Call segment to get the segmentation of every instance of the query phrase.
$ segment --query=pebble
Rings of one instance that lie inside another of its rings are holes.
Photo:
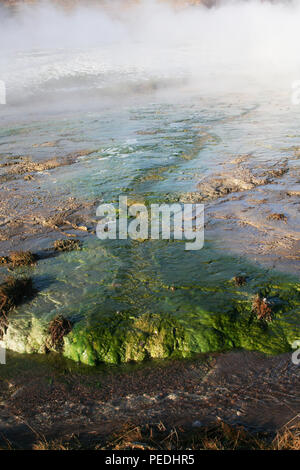
[[[198,420],[194,421],[192,424],[192,427],[202,427],[202,422],[200,421],[196,421]]]

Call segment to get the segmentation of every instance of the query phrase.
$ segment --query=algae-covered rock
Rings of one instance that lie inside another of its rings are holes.
[[[206,353],[230,350],[236,348],[259,351],[269,354],[276,354],[292,350],[293,343],[300,338],[300,283],[293,277],[263,269],[232,257],[218,256],[214,251],[204,248],[199,255],[186,253],[188,269],[183,265],[177,251],[181,245],[160,243],[156,254],[152,244],[136,244],[125,249],[124,260],[120,259],[120,249],[116,250],[114,276],[109,272],[105,257],[101,250],[101,263],[96,265],[97,251],[90,255],[88,250],[84,255],[89,257],[83,262],[80,253],[74,252],[67,255],[70,268],[64,264],[62,269],[68,268],[69,275],[61,278],[57,285],[44,289],[33,302],[20,307],[12,312],[8,328],[3,338],[7,348],[23,353],[42,353],[49,349],[56,351],[77,362],[93,365],[101,362],[115,364],[133,361],[142,361],[150,358],[189,357],[196,353]],[[58,314],[64,318],[67,324],[72,323],[72,331],[64,326],[55,331],[55,337],[60,340],[59,347],[51,342],[51,324]],[[254,307],[258,295],[271,312],[267,319],[257,313]],[[236,282],[236,276],[243,277],[247,282]],[[91,271],[90,266],[100,274],[97,278]],[[43,269],[43,262],[36,269]],[[42,304],[43,316],[39,313]],[[102,273],[109,274],[107,280]],[[37,285],[43,277],[37,278]]]
[[[267,290],[273,301],[274,319],[268,323],[257,317],[252,311],[253,295],[247,295],[242,299],[234,300],[225,307],[221,308],[217,301],[211,305],[216,308],[200,306],[195,309],[192,315],[187,312],[181,315],[157,314],[145,314],[135,318],[127,314],[117,314],[112,318],[105,320],[100,325],[89,326],[82,322],[77,324],[71,333],[65,337],[64,355],[68,358],[87,364],[94,365],[99,362],[114,363],[133,361],[141,361],[147,358],[187,357],[195,353],[203,353],[229,350],[235,348],[241,348],[260,351],[269,354],[275,354],[290,351],[294,341],[300,338],[300,307],[299,286],[290,283],[280,286],[269,286]]]
[[[219,340],[219,349],[241,348],[259,351],[269,354],[275,354],[290,351],[294,341],[300,338],[300,298],[299,283],[289,282],[282,282],[277,284],[275,279],[273,282],[267,281],[265,287],[260,288],[259,294],[267,300],[272,309],[272,321],[267,322],[263,319],[259,319],[253,309],[253,302],[257,295],[245,292],[243,296],[235,295],[227,305],[218,304],[217,295],[215,299],[215,304],[208,308],[200,307],[196,310],[195,314],[187,327],[195,338],[196,343],[204,353],[203,330],[209,342],[208,347],[210,351],[215,350],[213,345],[218,346]],[[209,328],[206,332],[202,327]]]
[[[184,330],[174,318],[157,315],[144,315],[136,319],[128,315],[117,314],[112,318],[102,322],[102,324],[93,326],[86,326],[81,323],[77,324],[71,333],[64,338],[65,343],[64,354],[68,358],[88,364],[93,365],[99,362],[115,363],[134,361],[141,361],[147,358],[167,358],[174,354],[185,356],[189,351],[189,346],[185,336]]]
[[[112,315],[99,314],[97,323],[82,320],[76,323],[71,331],[62,338],[63,346],[60,350],[64,356],[75,361],[90,365],[95,365],[100,362],[115,364],[133,361],[141,361],[151,358],[188,357],[195,353],[204,353],[222,351],[238,348],[260,351],[269,354],[276,354],[291,350],[293,342],[300,339],[300,296],[298,283],[288,282],[268,283],[260,291],[260,295],[266,296],[272,308],[272,321],[268,322],[258,318],[253,309],[254,293],[242,291],[229,292],[224,303],[224,292],[204,292],[202,296],[197,297],[199,305],[191,307],[187,303],[184,310],[171,313],[142,314],[136,317],[130,312],[125,313],[117,312]],[[20,317],[14,316],[3,339],[6,347],[20,353],[44,353],[49,347],[49,322],[33,316]],[[180,288],[174,295],[180,295]]]
[[[3,342],[6,348],[19,353],[45,353],[45,347],[48,335],[47,323],[33,316],[32,317],[20,318],[14,318],[10,322],[6,333],[3,338]]]

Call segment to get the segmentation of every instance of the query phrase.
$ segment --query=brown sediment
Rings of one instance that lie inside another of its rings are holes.
[[[27,181],[33,180],[34,178],[34,176],[30,174],[28,174],[24,176],[24,180]]]
[[[55,251],[64,251],[69,252],[67,251],[80,250],[81,248],[81,242],[77,239],[65,239],[61,240],[57,240],[55,241],[53,246]]]
[[[70,154],[69,153],[69,158],[74,159],[74,158],[76,159],[80,157],[87,156],[88,156],[96,152],[98,150],[92,149],[86,149],[84,150],[76,151]]]
[[[2,254],[6,256],[6,252],[13,250],[18,251],[24,248],[24,242],[29,250],[34,246],[37,249],[36,243],[30,244],[30,240],[34,241],[37,237],[41,241],[41,235],[47,236],[53,232],[52,238],[57,239],[57,232],[61,233],[67,236],[75,237],[76,233],[83,232],[87,233],[96,226],[96,221],[94,220],[97,202],[95,201],[82,201],[76,198],[57,192],[50,192],[39,185],[39,178],[27,182],[20,186],[20,182],[15,185],[14,181],[10,181],[0,192],[0,239],[2,247]],[[40,249],[45,249],[44,245]],[[33,198],[33,192],[36,196]]]
[[[58,143],[60,141],[51,141],[47,142],[44,142],[40,144],[34,144],[33,146],[34,148],[41,147],[41,148],[48,147],[55,147]]]
[[[236,157],[229,162],[232,164],[238,164],[243,163],[251,158],[251,155],[247,154],[243,155],[240,155]]]
[[[89,155],[95,152],[95,150],[82,150],[71,153],[63,157],[54,157],[45,160],[33,161],[31,156],[10,156],[9,160],[0,164],[0,168],[7,168],[7,172],[0,175],[0,181],[3,183],[12,181],[20,176],[22,176],[25,181],[29,181],[35,179],[33,174],[55,169],[57,168],[74,164],[78,158]],[[50,146],[51,143],[44,143],[40,146]]]
[[[266,165],[265,169],[260,166],[254,165],[249,161],[247,165],[243,165],[245,161],[250,159],[251,155],[241,155],[230,161],[231,167],[228,169],[224,169],[220,174],[207,176],[198,183],[196,192],[184,194],[181,198],[181,202],[188,202],[192,201],[197,202],[211,201],[235,193],[247,191],[251,190],[257,187],[267,185],[274,182],[277,179],[288,173],[289,168],[286,160],[277,165]]]
[[[32,173],[45,171],[72,164],[77,158],[75,155],[73,158],[69,156],[61,158],[55,157],[44,161],[40,161],[36,162],[32,161],[30,157],[22,157],[20,161],[11,165],[7,175],[23,175],[27,173]]]
[[[29,299],[34,295],[35,291],[31,278],[20,279],[16,279],[12,277],[8,277],[0,286],[0,339],[2,339],[4,333],[5,333],[9,323],[8,316],[9,312],[14,308],[22,303],[25,299]]]
[[[257,261],[267,266],[295,274],[299,273],[300,267],[298,262],[300,254],[299,199],[299,171],[294,157],[289,158],[289,166],[286,161],[274,163],[274,161],[262,162],[257,162],[254,155],[242,155],[231,160],[229,164],[224,164],[224,171],[215,175],[208,176],[199,183],[196,191],[181,195],[180,202],[205,203],[205,229],[208,238],[214,239],[216,248],[219,244],[223,251],[225,247],[230,251]]]
[[[259,186],[261,186],[272,183],[274,179],[278,178],[285,174],[288,170],[287,164],[283,164],[282,168],[259,171],[254,172],[254,170],[247,167],[243,167],[241,166],[234,170],[228,172],[224,171],[221,175],[206,178],[197,185],[199,202],[200,201],[215,199],[233,193],[247,191]]]
[[[286,430],[295,430],[294,436],[298,435],[300,400],[299,366],[293,364],[289,353],[274,357],[268,357],[260,353],[239,351],[200,357],[191,361],[178,360],[129,366],[125,369],[96,369],[92,372],[74,366],[68,374],[70,363],[59,363],[57,356],[53,357],[52,366],[27,357],[14,355],[12,359],[14,370],[5,369],[6,379],[0,382],[0,397],[4,405],[0,410],[0,440],[3,446],[8,439],[12,446],[31,448],[41,440],[39,436],[43,435],[45,444],[55,440],[71,441],[74,434],[84,447],[97,444],[116,446],[127,423],[131,423],[130,431],[139,426],[146,440],[144,425],[160,427],[162,433],[172,432],[176,441],[176,432],[184,429],[187,437],[190,431],[196,435],[214,429],[220,438],[222,433],[222,424],[238,430],[244,429],[246,434],[267,433],[269,445],[292,446],[296,444]],[[180,441],[184,440],[184,435],[180,434]],[[26,359],[28,367],[23,367]],[[188,438],[182,446],[187,446]],[[165,444],[168,440],[164,433]],[[155,432],[158,441],[162,441]]]
[[[292,197],[292,196],[296,196],[300,197],[300,191],[294,190],[295,191],[291,190],[293,191],[289,191],[285,194],[287,194],[287,196]]]
[[[87,227],[84,225],[77,225],[82,223],[82,217],[76,213],[76,209],[71,208],[69,209],[62,210],[52,216],[43,220],[42,224],[56,230],[61,228],[67,226],[76,230],[87,231]]]

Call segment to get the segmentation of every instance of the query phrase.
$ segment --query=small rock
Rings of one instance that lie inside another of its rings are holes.
[[[192,423],[192,427],[202,427],[202,422],[197,420]]]

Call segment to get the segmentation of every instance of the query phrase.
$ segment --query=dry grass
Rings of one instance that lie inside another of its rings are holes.
[[[13,268],[21,266],[33,266],[36,262],[38,260],[38,256],[34,254],[30,251],[14,251],[16,252],[11,252],[9,256],[6,256],[0,257],[0,264],[7,264],[12,266]]]
[[[262,433],[252,434],[243,428],[230,426],[222,421],[213,425],[199,428],[198,430],[186,431],[182,428],[167,430],[162,423],[155,426],[131,426],[128,424],[118,433],[114,435],[112,440],[106,444],[105,449],[120,450],[142,449],[161,450],[182,450],[186,449],[197,450],[300,450],[300,428],[299,424],[291,428],[285,427],[276,434],[275,438],[267,433]]]
[[[263,439],[264,435],[258,436],[252,435],[242,428],[234,428],[225,423],[221,422],[210,426],[202,427],[196,430],[186,431],[182,428],[175,428],[167,430],[161,422],[156,426],[131,426],[127,424],[122,431],[114,435],[111,441],[102,449],[121,450],[145,449],[154,450],[182,450],[186,449],[197,450],[240,450],[244,449],[251,450],[266,448],[266,443]]]
[[[34,444],[32,449],[34,450],[43,451],[53,450],[57,451],[61,450],[63,451],[68,450],[72,450],[72,446],[71,448],[68,444],[66,444],[61,441],[57,440],[51,441],[47,441],[41,440]]]
[[[300,428],[299,424],[292,427],[286,427],[280,432],[276,436],[272,443],[272,450],[296,450],[300,451]]]
[[[8,277],[5,282],[0,285],[0,339],[2,339],[3,335],[6,331],[9,323],[8,316],[9,312],[14,308],[22,303],[25,299],[30,298],[34,295],[35,291],[33,287],[32,280],[31,278],[21,279],[16,279],[12,277]]]
[[[62,315],[58,315],[50,322],[48,331],[50,335],[50,347],[58,351],[62,351],[64,343],[63,339],[65,335],[66,335],[72,330],[72,326],[71,322],[67,319],[65,319]]]
[[[166,451],[175,450],[284,450],[300,450],[300,428],[299,424],[291,428],[286,427],[276,433],[275,437],[269,433],[259,433],[253,434],[241,427],[234,427],[222,422],[208,426],[204,426],[195,430],[186,430],[180,427],[179,428],[167,429],[161,422],[155,425],[138,426],[127,422],[120,430],[104,442],[97,441],[96,435],[90,443],[84,443],[74,437],[69,441],[57,440],[49,441],[42,439],[33,445],[33,450],[66,450],[81,449],[110,450],[162,450]]]

